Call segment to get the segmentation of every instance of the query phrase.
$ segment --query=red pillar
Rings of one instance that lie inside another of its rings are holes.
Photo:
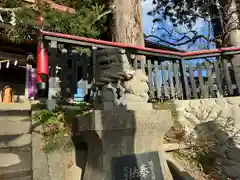
[[[47,51],[44,47],[42,42],[38,42],[37,47],[37,80],[38,96],[41,97],[48,97],[48,82],[49,76],[48,59],[48,55]]]

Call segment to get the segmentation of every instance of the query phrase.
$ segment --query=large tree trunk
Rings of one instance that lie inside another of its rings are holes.
[[[240,47],[240,32],[239,23],[240,23],[237,10],[236,0],[219,0],[220,5],[225,8],[225,12],[220,12],[220,11],[217,7],[217,6],[210,7],[210,13],[213,17],[216,16],[220,18],[216,19],[216,17],[212,22],[214,34],[215,37],[220,36],[222,40],[217,43],[216,44],[217,48],[224,47],[234,46],[235,47]],[[236,82],[237,88],[238,86],[238,94],[240,94],[240,55],[233,55],[230,60],[231,60],[233,67]]]
[[[214,37],[220,37],[220,40],[219,38],[217,42],[216,40],[216,47],[219,48],[222,46],[222,41],[221,37],[223,32],[223,19],[222,14],[219,10],[217,6],[215,4],[210,6],[209,7],[209,12],[211,17],[213,17],[211,20],[211,25],[212,23]],[[215,17],[216,17],[216,16],[220,18],[213,18]]]
[[[225,29],[228,33],[229,31],[229,35],[226,40],[228,41],[226,43],[230,46],[240,46],[240,27],[239,29],[240,21],[238,16],[236,0],[227,0],[228,4],[227,4],[229,8],[227,9],[228,19],[227,23],[225,25]]]
[[[144,46],[145,45],[144,40],[144,35],[142,22],[141,1],[142,0],[110,0],[110,6],[114,7],[115,9],[112,15],[110,25],[110,32],[111,40],[117,42],[134,45],[140,46]],[[145,57],[139,57],[142,58],[140,59],[145,61]]]
[[[240,47],[240,32],[239,23],[240,23],[237,11],[237,7],[236,0],[227,0],[228,4],[227,4],[229,8],[227,9],[228,11],[228,15],[229,17],[227,22],[225,25],[225,31],[228,32],[229,32],[229,34],[226,38],[226,42],[223,43],[228,44],[228,46]],[[235,76],[236,82],[236,84],[238,88],[238,94],[240,94],[240,55],[233,55],[231,59]]]
[[[116,41],[117,42],[130,44],[144,46],[144,42],[143,29],[142,23],[141,4],[141,0],[111,0],[111,4],[115,9],[112,16],[111,29],[111,37],[112,41]]]

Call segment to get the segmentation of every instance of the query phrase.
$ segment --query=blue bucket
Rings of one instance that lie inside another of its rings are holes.
[[[77,88],[77,94],[74,94],[74,101],[79,102],[83,101],[84,100],[85,92],[84,94],[84,89],[82,88]]]

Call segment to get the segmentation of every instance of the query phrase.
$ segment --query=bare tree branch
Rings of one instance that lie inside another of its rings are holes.
[[[194,43],[199,39],[204,39],[208,42],[214,42],[214,39],[209,39],[203,35],[199,35],[192,37],[194,38],[188,38],[190,39],[183,41],[185,42],[175,42],[177,43],[170,42],[166,40],[162,39],[162,38],[155,35],[145,35],[146,40],[148,38],[154,38],[158,40],[158,42],[162,42],[172,46],[179,46],[184,45],[190,43]]]

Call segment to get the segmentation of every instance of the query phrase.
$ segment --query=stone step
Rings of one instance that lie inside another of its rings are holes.
[[[24,177],[15,178],[5,179],[1,179],[0,177],[0,180],[33,180],[33,177],[31,176],[26,176]],[[34,180],[35,180],[35,179],[34,178]]]
[[[1,122],[0,131],[0,180],[32,180],[32,154],[31,147],[32,149],[31,141],[32,143],[31,130],[32,123],[31,118],[31,103],[14,103],[8,104],[0,103],[0,124]]]
[[[0,148],[0,154],[3,153],[8,153],[23,152],[27,152],[31,151],[32,147],[32,143],[24,146],[17,147],[14,147]]]
[[[31,103],[0,103],[0,110],[30,110],[31,108]]]
[[[33,180],[33,178],[32,174],[33,174],[32,170],[21,170],[23,171],[18,171],[14,172],[4,175],[5,176],[0,175],[0,180]]]
[[[28,145],[30,145],[32,140],[31,134],[24,134],[22,135],[0,135],[0,148],[9,148],[20,147]]]
[[[0,103],[0,121],[3,120],[11,120],[20,121],[28,119],[31,115],[31,104],[29,103],[9,103],[11,104]]]
[[[32,175],[32,154],[30,149],[28,148],[24,149],[26,150],[21,150],[17,148],[13,148],[15,149],[7,149],[3,150],[6,152],[2,152],[2,148],[0,154],[0,179],[6,179],[23,177]]]
[[[32,122],[30,118],[29,118],[22,121],[6,120],[1,120],[0,123],[1,123],[0,128],[0,136],[13,135],[17,135],[26,134],[31,132],[31,126]]]
[[[31,115],[31,110],[4,110],[0,109],[0,121],[5,120],[20,121],[24,121],[28,119],[29,119],[29,118]]]
[[[17,178],[3,179],[0,179],[1,180],[33,180],[33,177],[31,176],[27,176],[23,177]]]

